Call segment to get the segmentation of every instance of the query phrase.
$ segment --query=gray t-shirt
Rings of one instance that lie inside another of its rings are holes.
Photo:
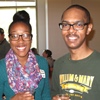
[[[69,59],[70,55],[68,54],[55,61],[53,71],[52,82],[52,86],[51,95],[54,96],[57,94],[61,93],[65,93],[69,95],[70,95],[71,99],[72,100],[100,100],[100,53],[96,51],[94,51],[91,55],[84,59],[75,61],[76,60],[71,60]]]

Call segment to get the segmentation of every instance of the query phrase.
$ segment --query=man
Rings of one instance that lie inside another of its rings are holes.
[[[10,47],[9,43],[8,43],[4,37],[4,31],[1,27],[0,30],[0,59],[4,58],[8,51],[9,51]]]
[[[92,25],[93,26],[91,22],[90,15],[89,11],[85,8],[79,5],[71,5],[70,7],[66,9],[62,15],[61,19],[61,23],[59,25],[62,31],[62,35],[68,48],[69,48],[70,53],[67,54],[55,61],[53,72],[52,81],[52,88],[51,92],[53,99],[54,100],[60,100],[62,99],[58,99],[56,95],[59,94],[68,94],[71,99],[72,100],[100,100],[100,53],[88,47],[86,37],[87,39],[87,35],[89,35],[92,29]],[[67,98],[63,100],[69,100],[69,98]]]

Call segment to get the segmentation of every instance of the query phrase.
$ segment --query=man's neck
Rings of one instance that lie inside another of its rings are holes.
[[[93,50],[87,47],[87,48],[80,50],[81,49],[74,50],[70,50],[70,59],[73,60],[80,60],[86,58],[90,55],[92,54]]]

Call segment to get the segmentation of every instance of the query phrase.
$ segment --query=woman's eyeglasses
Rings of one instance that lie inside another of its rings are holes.
[[[18,41],[20,37],[25,41],[31,40],[32,38],[32,34],[20,34],[22,35],[16,34],[9,34],[10,39],[13,41]]]

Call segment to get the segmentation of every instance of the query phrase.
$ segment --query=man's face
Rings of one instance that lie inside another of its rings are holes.
[[[86,37],[90,32],[92,27],[89,23],[88,25],[84,25],[84,28],[81,30],[75,30],[72,25],[69,29],[70,30],[64,31],[66,30],[62,30],[62,34],[65,41],[69,49],[76,49],[82,47],[86,45]],[[85,13],[83,13],[85,12],[81,10],[76,8],[72,8],[68,10],[64,13],[62,20],[62,24],[64,22],[70,24],[74,24],[78,22],[81,23],[88,23],[86,17]]]
[[[0,41],[1,43],[4,39],[4,34],[0,34]]]

